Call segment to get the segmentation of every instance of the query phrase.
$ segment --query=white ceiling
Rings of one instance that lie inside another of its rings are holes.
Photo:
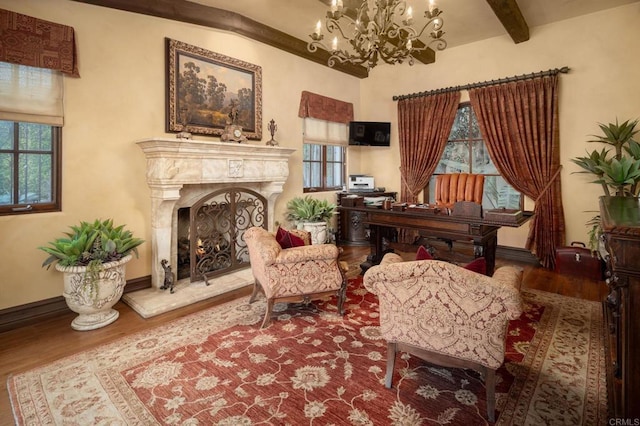
[[[296,37],[304,41],[308,41],[317,21],[326,15],[327,7],[318,0],[189,0],[205,5],[235,12]],[[445,38],[449,47],[457,46],[489,38],[508,34],[485,0],[436,0],[436,4],[443,12]],[[531,28],[631,3],[639,2],[640,0],[518,0],[517,2],[529,27],[531,36],[536,36]],[[422,15],[429,0],[408,0],[407,4],[413,6],[414,16]]]

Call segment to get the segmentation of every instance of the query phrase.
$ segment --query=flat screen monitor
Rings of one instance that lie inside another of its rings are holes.
[[[349,127],[349,145],[372,146],[390,146],[390,130],[391,126],[389,122],[379,122],[351,121]]]

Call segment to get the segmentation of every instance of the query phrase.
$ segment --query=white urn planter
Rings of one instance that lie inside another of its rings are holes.
[[[129,254],[120,260],[103,264],[98,274],[97,280],[94,286],[86,282],[87,266],[65,266],[55,265],[56,269],[64,273],[64,291],[63,295],[69,308],[79,314],[72,322],[71,326],[74,330],[85,331],[100,328],[112,323],[119,317],[119,312],[111,308],[120,300],[126,283],[125,276],[125,266],[131,259],[133,255]]]
[[[310,233],[311,235],[311,241],[313,245],[322,244],[327,243],[327,223],[324,221],[320,222],[302,222],[302,229]]]

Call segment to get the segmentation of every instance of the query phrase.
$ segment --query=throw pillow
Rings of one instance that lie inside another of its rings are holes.
[[[425,246],[421,245],[418,250],[416,254],[416,259],[414,260],[433,260],[433,258]]]
[[[282,249],[284,249],[301,246],[305,246],[304,240],[297,236],[287,231],[280,227],[279,227],[276,234],[276,240],[280,245]]]
[[[475,259],[471,262],[464,266],[464,268],[481,274],[486,275],[486,261],[484,257],[480,257]]]

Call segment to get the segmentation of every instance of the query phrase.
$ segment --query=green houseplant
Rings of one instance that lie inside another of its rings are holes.
[[[137,249],[144,241],[133,236],[129,230],[125,229],[125,225],[114,226],[112,219],[102,220],[97,219],[93,222],[82,222],[78,225],[70,226],[71,230],[63,236],[49,242],[47,246],[37,247],[49,254],[41,266],[48,268],[52,265],[64,274],[65,287],[63,295],[69,307],[80,315],[72,323],[72,328],[79,330],[89,330],[104,326],[116,320],[119,314],[111,308],[121,297],[126,282],[124,277],[125,265],[132,258],[132,254],[138,255]]]
[[[337,207],[335,204],[330,203],[326,200],[321,200],[313,198],[309,195],[304,197],[296,197],[290,200],[287,204],[287,220],[297,223],[300,222],[318,222],[322,221],[327,222],[331,219]]]
[[[636,128],[638,120],[627,120],[620,124],[616,118],[616,123],[598,124],[603,134],[599,135],[593,135],[594,139],[587,141],[591,143],[605,144],[599,149],[595,149],[591,152],[587,151],[587,156],[572,159],[570,160],[583,169],[577,173],[585,173],[593,175],[596,179],[592,182],[601,185],[605,196],[611,196],[638,197],[640,190],[640,144],[632,138],[639,132]],[[597,215],[586,223],[590,226],[589,237],[589,245],[592,250],[596,249],[600,234],[599,218]]]
[[[335,204],[331,203],[326,200],[317,199],[308,195],[304,197],[296,197],[288,201],[285,215],[287,220],[294,223],[297,227],[305,230],[311,233],[312,244],[318,244],[325,243],[328,238],[327,227],[337,208]]]

